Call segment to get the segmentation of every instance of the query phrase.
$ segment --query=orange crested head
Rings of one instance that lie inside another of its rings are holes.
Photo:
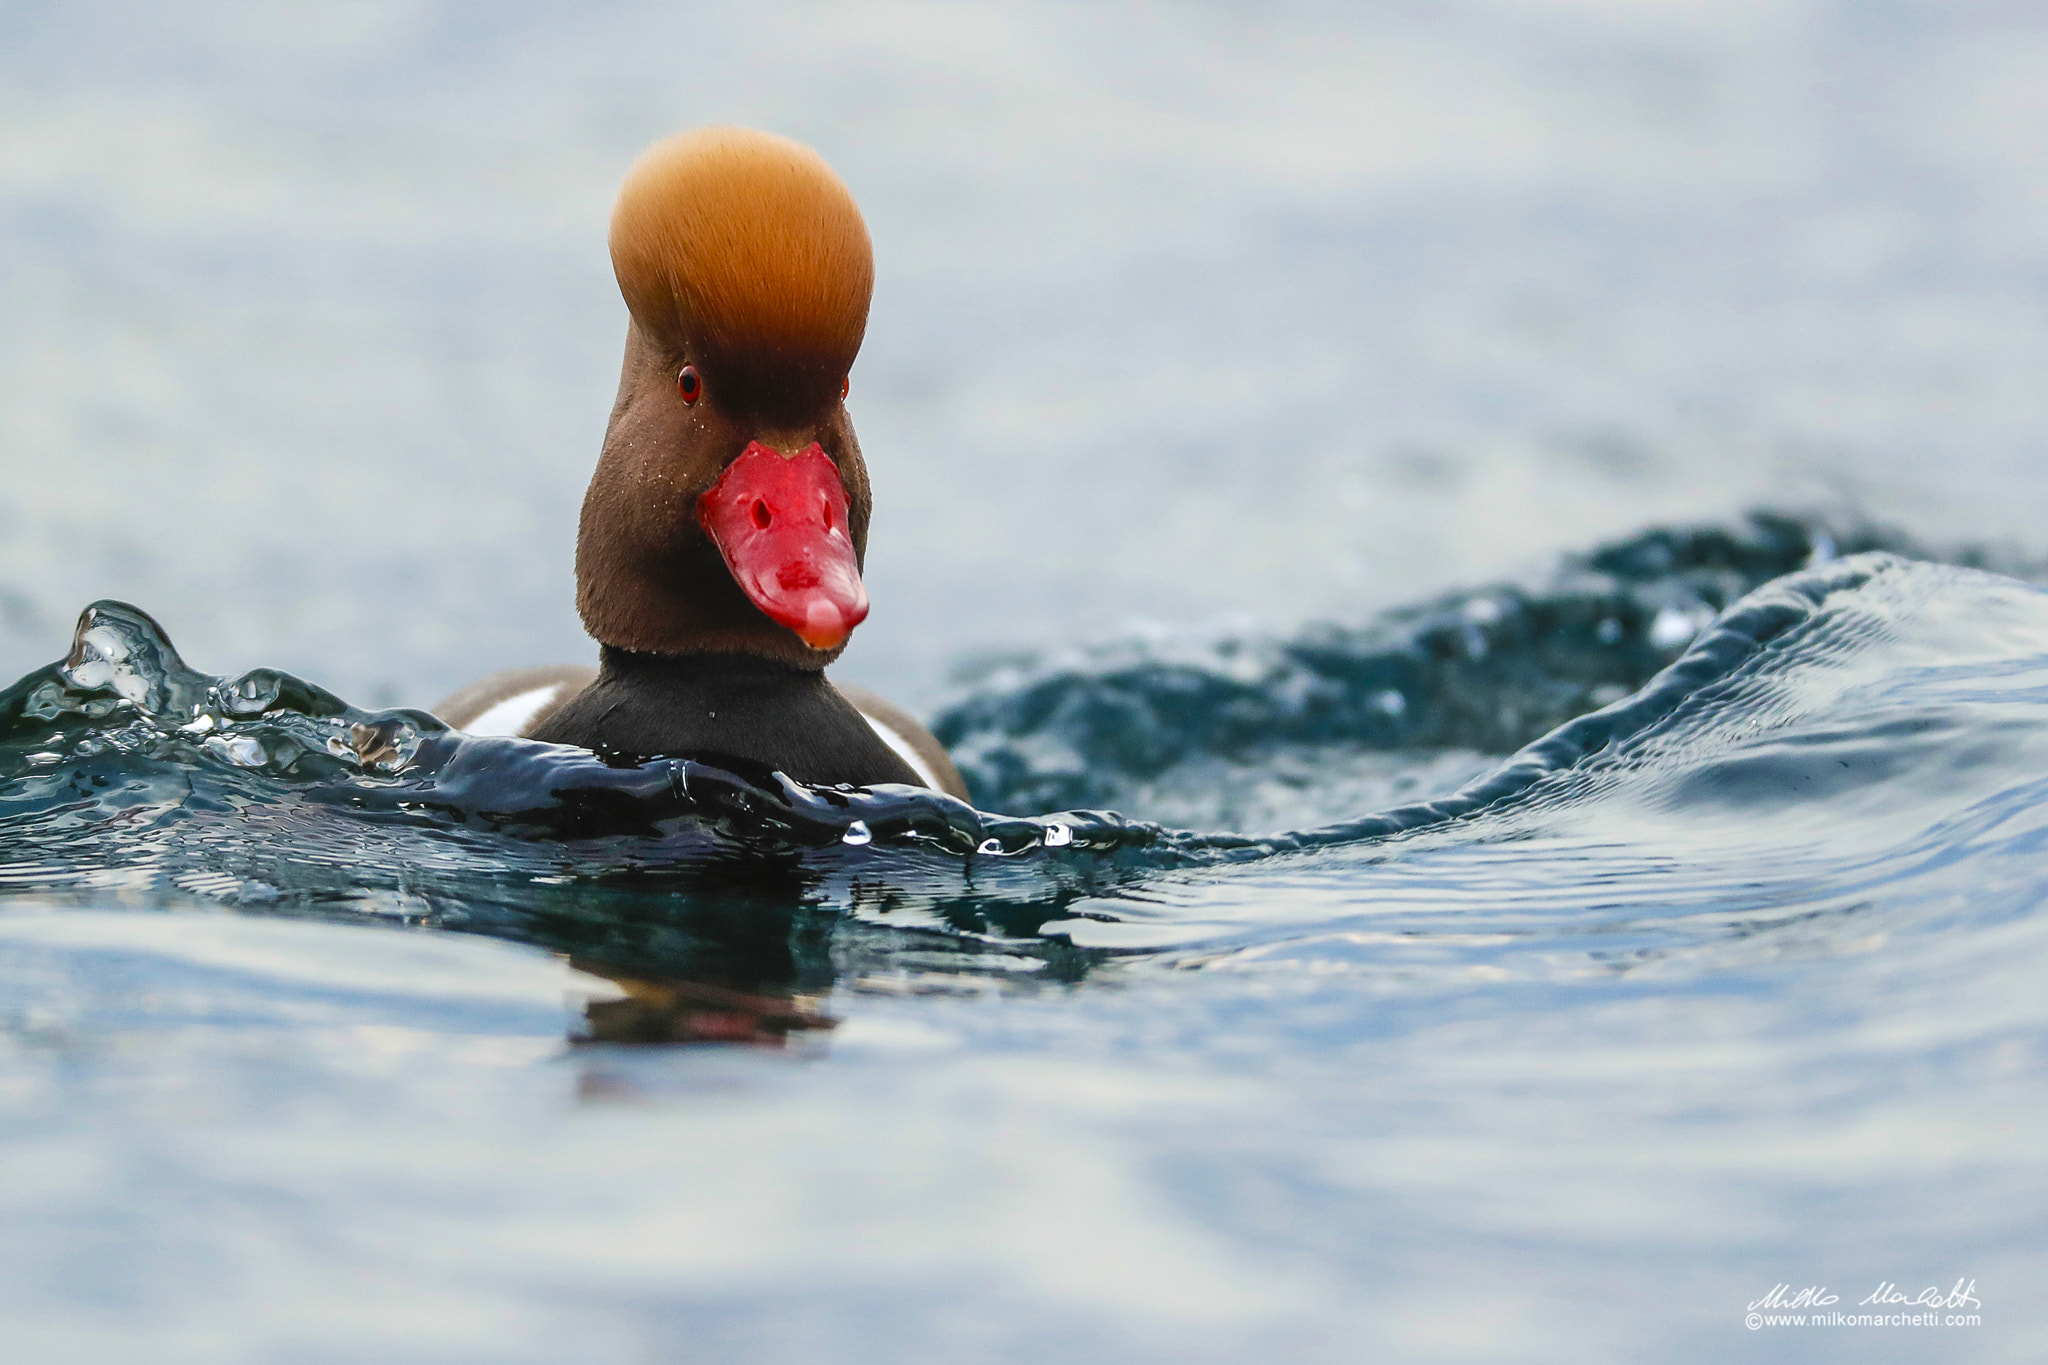
[[[611,220],[610,249],[620,289],[639,329],[674,359],[699,365],[713,400],[736,409],[797,412],[822,407],[837,397],[863,338],[873,283],[873,256],[866,226],[847,187],[814,151],[787,138],[737,127],[709,127],[673,135],[645,151],[627,175]]]

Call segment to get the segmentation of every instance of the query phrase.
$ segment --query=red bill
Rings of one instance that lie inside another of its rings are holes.
[[[847,495],[838,468],[816,441],[790,459],[757,442],[751,442],[698,503],[698,519],[720,551],[735,581],[762,613],[793,631],[814,650],[839,648],[870,610],[850,534]]]

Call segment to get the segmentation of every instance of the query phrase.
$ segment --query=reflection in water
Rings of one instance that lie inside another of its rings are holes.
[[[586,1028],[570,1040],[580,1044],[748,1043],[782,1046],[792,1033],[829,1030],[839,1021],[824,1012],[815,998],[745,992],[706,982],[628,976],[586,959],[571,959],[574,967],[610,979],[625,992],[619,999],[588,1001],[584,1008]]]
[[[759,855],[718,857],[701,869],[703,890],[685,899],[669,897],[641,903],[646,912],[615,917],[641,930],[633,951],[616,960],[570,952],[571,966],[614,982],[624,994],[614,999],[590,999],[584,1006],[584,1028],[570,1039],[579,1044],[738,1043],[783,1046],[792,1033],[821,1032],[837,1025],[818,1002],[838,974],[830,949],[834,916],[818,907],[820,876],[786,853],[765,851]],[[616,933],[608,946],[625,947]]]

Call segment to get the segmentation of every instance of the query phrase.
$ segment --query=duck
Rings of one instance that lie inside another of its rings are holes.
[[[760,767],[808,785],[908,784],[968,799],[968,790],[942,744],[905,710],[866,690],[826,679],[870,607],[862,576],[873,499],[868,472],[846,407],[852,366],[864,336],[874,280],[872,241],[851,192],[815,150],[785,137],[749,129],[711,126],[678,133],[649,147],[627,173],[610,220],[609,249],[628,318],[619,389],[579,519],[575,563],[577,613],[600,649],[598,666],[558,665],[500,671],[460,689],[432,709],[451,728],[580,747],[626,758],[680,757]]]

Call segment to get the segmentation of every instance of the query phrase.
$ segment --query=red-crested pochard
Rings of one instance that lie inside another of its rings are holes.
[[[609,251],[630,316],[620,388],[580,520],[576,561],[578,613],[601,649],[598,669],[566,666],[501,672],[462,689],[434,709],[445,722],[473,733],[507,734],[631,755],[743,759],[808,783],[907,783],[967,797],[961,777],[934,736],[901,710],[863,690],[832,685],[823,674],[869,609],[860,574],[871,510],[869,479],[845,406],[849,371],[863,338],[874,273],[869,234],[848,189],[815,152],[786,138],[730,127],[680,133],[651,147],[630,170],[612,216]]]

